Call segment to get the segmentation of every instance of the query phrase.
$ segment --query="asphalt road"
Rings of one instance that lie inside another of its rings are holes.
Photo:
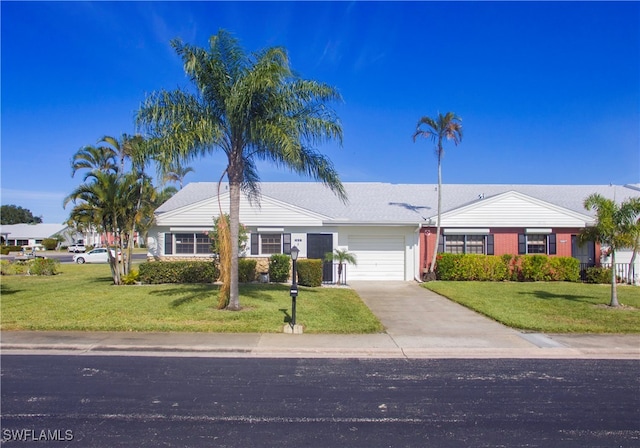
[[[10,356],[1,356],[2,441],[5,446],[134,447],[546,447],[640,447],[640,397],[639,362],[635,360],[381,360],[106,357],[70,356]]]

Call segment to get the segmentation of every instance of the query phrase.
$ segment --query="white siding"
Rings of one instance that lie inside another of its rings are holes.
[[[240,205],[240,222],[247,226],[321,226],[324,217],[315,213],[291,206],[263,196],[259,206],[251,203],[242,195]],[[218,202],[215,198],[206,200],[165,213],[157,215],[156,221],[159,226],[199,226],[212,227],[214,218],[220,214]],[[222,213],[229,213],[229,198],[227,194],[221,197]]]
[[[443,214],[442,225],[447,227],[584,227],[586,221],[591,220],[588,216],[579,214],[514,192],[509,192],[494,198],[485,199],[471,205]]]

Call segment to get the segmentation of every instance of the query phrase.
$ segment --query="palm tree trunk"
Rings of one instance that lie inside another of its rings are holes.
[[[611,250],[611,270],[612,274],[611,279],[611,298],[610,307],[618,307],[619,305],[617,294],[616,280],[615,261],[615,250]]]
[[[239,243],[238,245],[239,231],[239,227],[240,189],[241,184],[231,172],[231,169],[229,173],[230,185],[230,225],[231,247],[230,291],[230,297],[227,309],[232,310],[239,310],[240,306],[239,302],[238,269]]]
[[[429,269],[429,273],[433,273],[435,268],[438,247],[440,238],[441,224],[441,210],[442,194],[441,196],[442,188],[442,173],[441,166],[442,144],[441,137],[438,143],[438,190],[437,213],[437,219],[435,240],[432,257]]]

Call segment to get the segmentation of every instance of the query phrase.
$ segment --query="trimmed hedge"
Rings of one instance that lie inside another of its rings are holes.
[[[270,256],[269,263],[269,276],[270,282],[278,283],[282,283],[286,282],[289,278],[290,266],[290,256],[283,254],[275,254]]]
[[[255,281],[256,277],[256,270],[257,262],[255,259],[241,258],[238,261],[238,266],[239,282],[244,283],[249,283]]]
[[[580,261],[571,257],[551,257],[544,255],[528,255],[518,256],[506,255],[500,256],[469,254],[451,254],[443,253],[438,255],[436,273],[439,280],[468,281],[565,281],[578,282],[580,275]]]
[[[46,238],[42,240],[42,244],[45,249],[48,250],[54,250],[57,248],[58,244],[58,240],[54,238]]]
[[[302,259],[297,261],[296,265],[297,269],[298,284],[303,286],[318,287],[322,285],[323,269],[323,261],[319,259]]]
[[[157,261],[141,263],[139,267],[139,282],[146,284],[183,283],[212,283],[217,281],[220,273],[216,262],[212,261]]]
[[[0,253],[3,255],[7,255],[11,252],[18,252],[22,250],[22,246],[6,245],[2,245],[0,248]]]

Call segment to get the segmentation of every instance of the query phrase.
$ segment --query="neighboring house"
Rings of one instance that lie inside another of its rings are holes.
[[[371,183],[344,183],[349,200],[345,205],[329,190],[321,184],[308,182],[291,183],[262,183],[260,204],[252,204],[243,196],[240,207],[240,222],[245,225],[250,236],[245,256],[259,259],[262,267],[272,253],[289,253],[291,246],[298,246],[301,258],[320,258],[337,248],[347,250],[357,256],[357,266],[348,266],[348,280],[418,280],[429,263],[435,241],[435,224],[437,217],[437,185],[427,185]],[[576,236],[582,228],[593,223],[594,217],[581,206],[588,194],[597,193],[621,201],[631,196],[640,196],[640,191],[631,187],[611,186],[443,185],[442,234],[440,252],[501,254],[536,253],[575,257],[588,264],[596,264],[600,257],[599,248],[592,243],[581,247],[576,243]],[[211,257],[208,234],[219,211],[216,183],[190,183],[155,211],[156,226],[150,230],[148,242],[149,256],[159,259],[201,257]],[[229,195],[225,188],[219,199],[224,213],[229,211]],[[332,281],[331,264],[326,264],[324,281]]]
[[[61,224],[24,224],[0,225],[0,233],[3,243],[7,245],[22,246],[28,246],[32,247],[40,245],[45,238],[53,238],[57,235],[61,235],[64,240],[62,244],[66,245],[76,242],[78,238],[82,239],[82,235],[76,233],[70,230],[67,225]]]

